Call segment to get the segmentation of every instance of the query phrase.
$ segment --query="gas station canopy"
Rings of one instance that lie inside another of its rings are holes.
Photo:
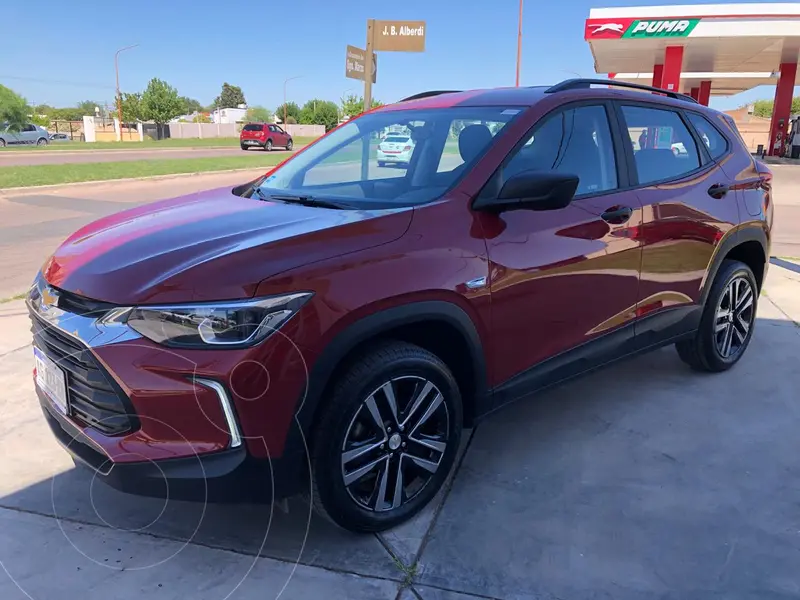
[[[706,104],[710,95],[733,95],[760,85],[777,85],[774,118],[787,126],[793,88],[800,83],[797,65],[800,54],[800,3],[766,3],[762,4],[723,4],[659,6],[591,9],[584,34],[594,58],[596,72],[624,81],[647,84],[664,89],[683,92]],[[776,138],[771,134],[770,152]]]

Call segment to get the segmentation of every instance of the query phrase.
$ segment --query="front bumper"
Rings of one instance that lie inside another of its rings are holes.
[[[308,487],[305,447],[287,443],[287,438],[303,439],[293,434],[294,412],[306,384],[304,362],[287,335],[272,336],[254,348],[235,350],[180,350],[163,348],[119,324],[108,324],[90,313],[63,310],[55,304],[42,311],[41,294],[31,293],[27,301],[35,326],[35,344],[49,351],[49,357],[65,370],[70,410],[63,415],[43,390],[35,386],[47,421],[57,439],[79,464],[89,467],[99,479],[122,491],[142,495],[201,501],[262,501],[291,495]],[[86,407],[102,410],[109,405],[109,387],[116,392],[132,425],[103,430],[102,421],[87,419]],[[61,294],[67,307],[69,295],[40,281],[37,289],[47,288],[48,299]],[[103,396],[94,396],[85,383],[99,384],[98,378],[107,382]],[[40,330],[43,322],[50,330],[50,337],[61,343],[60,351]],[[88,365],[95,369],[89,378],[79,369]],[[65,341],[73,344],[64,354]],[[269,373],[281,374],[270,380]]]

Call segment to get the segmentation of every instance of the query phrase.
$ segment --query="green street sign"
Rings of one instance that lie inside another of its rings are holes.
[[[676,37],[687,37],[701,19],[684,19],[682,20],[634,20],[621,37],[626,38]]]

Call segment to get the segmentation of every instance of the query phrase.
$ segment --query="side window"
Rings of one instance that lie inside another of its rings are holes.
[[[728,143],[725,137],[703,116],[695,113],[687,112],[687,117],[697,131],[700,137],[707,147],[710,155],[713,159],[717,159],[727,152],[728,147]]]
[[[458,119],[452,121],[436,173],[449,172],[472,160],[480,155],[482,151],[505,124],[505,122],[469,120]]]
[[[36,131],[36,129],[34,125],[30,124],[26,124],[26,125],[22,127],[22,131],[27,132],[32,132]]]
[[[691,134],[677,112],[667,109],[647,108],[639,106],[622,106],[623,115],[633,149],[639,183],[644,184],[663,180],[679,178],[699,168],[701,163],[697,147]]]
[[[274,125],[269,125],[268,128],[270,132],[275,132],[277,131],[277,127]]]
[[[591,194],[614,189],[618,186],[614,148],[605,106],[599,106],[583,106],[564,110],[546,117],[544,122],[537,124],[533,133],[516,154],[503,168],[500,180],[505,181],[512,176],[526,170],[554,171],[576,175],[580,178],[576,195]]]

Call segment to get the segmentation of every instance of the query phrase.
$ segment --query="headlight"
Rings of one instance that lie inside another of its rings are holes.
[[[306,292],[252,300],[164,306],[145,306],[133,308],[127,317],[127,324],[142,335],[158,343],[171,346],[202,348],[217,347],[240,347],[254,345],[263,340],[290,318],[313,294]]]

